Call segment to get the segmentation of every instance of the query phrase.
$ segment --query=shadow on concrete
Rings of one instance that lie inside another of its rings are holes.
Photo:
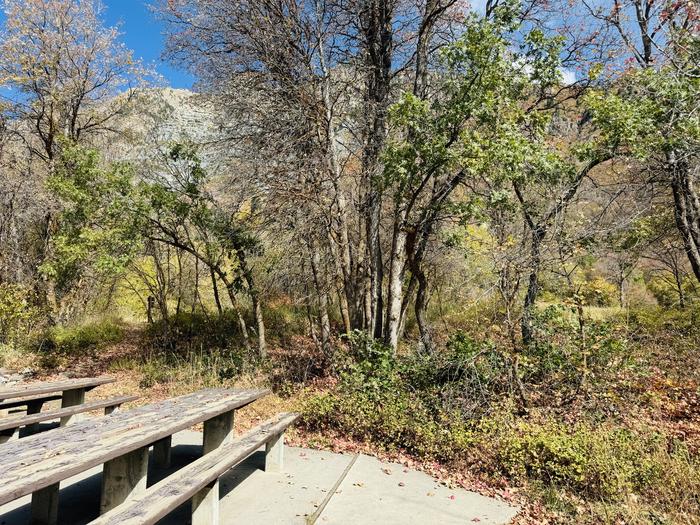
[[[81,477],[77,477],[62,483],[59,499],[59,524],[83,525],[98,517],[102,475],[101,466],[91,470]],[[172,450],[172,463],[169,469],[157,469],[153,463],[152,452],[149,458],[148,486],[153,485],[179,469],[189,464],[201,456],[201,445],[173,445]],[[264,464],[264,453],[258,452],[221,478],[221,498],[230,492]],[[30,503],[28,498],[23,498],[25,503],[0,516],[0,525],[16,525],[30,523]],[[159,522],[165,524],[181,524],[190,522],[190,506],[188,501]]]

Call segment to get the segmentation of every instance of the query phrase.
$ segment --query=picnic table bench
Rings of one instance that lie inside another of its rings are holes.
[[[278,472],[282,470],[283,462],[283,436],[285,431],[300,415],[295,413],[287,413],[279,415],[202,457],[152,486],[145,491],[135,495],[122,504],[91,522],[91,525],[149,525],[154,524],[185,502],[192,499],[192,525],[213,525],[219,523],[219,500],[218,479],[231,468],[237,465],[265,445],[265,471]]]
[[[234,411],[267,394],[268,390],[239,390],[209,389],[94,419],[78,422],[66,427],[35,435],[3,445],[0,449],[0,505],[32,493],[32,522],[39,524],[57,524],[59,482],[104,463],[103,471],[100,513],[105,513],[115,508],[130,496],[146,490],[149,446],[154,445],[154,459],[163,466],[168,464],[171,439],[173,434],[199,423],[204,423],[203,450],[207,454],[232,438]]]
[[[64,397],[67,392],[77,395],[92,389],[100,385],[115,382],[115,378],[109,377],[93,377],[89,378],[69,379],[51,382],[34,382],[17,384],[7,388],[0,388],[0,403],[11,398],[15,401],[10,403],[14,406],[18,406],[26,401],[35,401],[47,395],[56,395],[56,393],[63,393]],[[5,408],[7,404],[0,404],[0,408]]]
[[[84,403],[85,393],[101,385],[114,382],[116,378],[108,377],[94,377],[90,378],[68,379],[59,381],[23,383],[6,388],[0,388],[0,410],[10,408],[27,406],[27,414],[39,413],[44,403],[51,400],[62,399],[62,408]]]
[[[101,385],[114,382],[114,377],[93,377],[89,378],[70,379],[48,382],[39,382],[23,383],[6,388],[0,388],[0,411],[13,408],[26,407],[26,416],[32,416],[40,413],[45,402],[61,399],[61,408],[66,410],[60,416],[60,425],[64,426],[76,420],[77,415],[88,410],[68,410],[68,408],[83,404],[85,400],[85,393]],[[19,424],[13,428],[9,427],[0,430],[0,443],[4,443],[14,436],[14,430],[24,425],[27,433],[33,433],[36,429],[37,422],[50,420],[54,418],[41,418],[35,421],[33,420],[25,425]],[[4,421],[8,418],[0,417],[0,421]],[[115,402],[114,406],[120,404]]]
[[[34,433],[33,428],[37,423],[59,419],[64,420],[74,415],[101,409],[104,409],[106,415],[111,413],[125,403],[138,399],[138,396],[122,396],[114,398],[102,399],[64,408],[36,413],[29,415],[22,415],[0,418],[0,444],[8,441],[15,436],[22,427],[28,430],[28,434]]]

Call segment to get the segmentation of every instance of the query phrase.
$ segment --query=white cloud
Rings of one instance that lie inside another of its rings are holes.
[[[563,68],[560,71],[562,75],[564,85],[570,85],[576,82],[577,78],[575,72],[569,69]]]

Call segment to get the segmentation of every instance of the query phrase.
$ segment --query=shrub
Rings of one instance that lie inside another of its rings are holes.
[[[598,321],[587,318],[582,332],[576,316],[571,314],[570,310],[562,305],[551,305],[546,308],[536,311],[534,316],[535,342],[522,349],[521,356],[522,381],[527,384],[536,385],[544,393],[551,393],[571,391],[578,391],[584,375],[589,379],[602,378],[614,368],[629,364],[631,357],[624,329],[612,320]]]
[[[505,473],[520,481],[537,481],[548,485],[566,489],[581,497],[593,500],[599,499],[612,502],[624,500],[629,494],[648,494],[653,500],[668,471],[681,469],[693,471],[693,476],[700,474],[700,464],[690,458],[687,449],[678,443],[670,448],[668,438],[661,433],[648,430],[634,431],[620,426],[610,425],[596,426],[583,422],[573,425],[548,420],[542,423],[524,421],[505,431],[497,442],[498,460]]]
[[[552,306],[537,313],[538,343],[520,351],[520,378],[530,395],[530,408],[527,419],[515,409],[513,356],[491,343],[477,340],[462,332],[453,333],[446,346],[435,351],[397,355],[360,332],[349,336],[347,348],[337,354],[338,381],[331,390],[308,397],[303,406],[303,422],[310,430],[329,431],[390,451],[403,450],[422,460],[448,462],[455,468],[478,472],[501,483],[506,475],[511,483],[525,485],[531,495],[558,512],[566,523],[692,523],[686,518],[700,515],[700,458],[683,443],[662,432],[635,424],[629,426],[595,408],[596,422],[587,419],[591,402],[607,401],[620,371],[639,372],[626,341],[627,327],[608,319],[600,322],[587,319],[582,339],[576,317],[565,306]],[[668,324],[694,333],[693,312],[678,313],[642,311],[631,313],[632,331],[653,334]],[[589,374],[585,390],[581,385],[584,363]],[[565,406],[563,399],[581,401]],[[568,418],[562,418],[562,410],[570,410]]]
[[[54,350],[60,353],[69,354],[75,354],[100,347],[106,344],[119,342],[123,337],[123,327],[115,320],[107,319],[75,326],[62,326],[54,327],[47,332],[45,339],[40,343],[42,350]]]
[[[651,275],[646,281],[647,288],[662,307],[667,308],[677,308],[680,303],[680,296],[676,285],[669,280],[660,275]],[[686,304],[697,300],[697,282],[692,278],[684,278],[681,285],[684,300]]]
[[[39,324],[42,318],[41,312],[32,299],[33,293],[28,288],[3,282],[0,286],[0,343],[13,344],[24,343],[31,333]]]
[[[283,345],[291,343],[292,337],[299,334],[305,334],[308,329],[307,313],[304,309],[296,305],[281,301],[276,301],[275,303],[267,306],[264,311],[266,330],[269,336],[277,340]]]
[[[457,459],[466,452],[473,439],[471,434],[458,418],[445,412],[436,413],[424,404],[422,399],[399,387],[377,393],[358,390],[319,394],[311,397],[304,403],[304,424],[309,428],[317,430],[336,430],[351,438],[372,443],[386,450],[404,450],[423,458],[448,461]]]
[[[631,331],[640,336],[657,337],[663,333],[669,333],[675,336],[700,336],[700,307],[694,306],[682,310],[656,307],[638,308],[630,311],[629,320]]]
[[[159,320],[148,326],[147,336],[156,346],[185,351],[196,351],[216,349],[224,349],[243,345],[240,331],[239,322],[232,310],[225,310],[222,315],[214,315],[201,312],[181,312],[170,317],[167,321]]]
[[[607,307],[618,304],[618,290],[616,286],[601,277],[595,277],[593,279],[578,283],[578,294],[585,304],[590,306]]]

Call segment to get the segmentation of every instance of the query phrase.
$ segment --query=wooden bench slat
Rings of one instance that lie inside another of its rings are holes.
[[[0,402],[0,409],[14,408],[23,406],[27,405],[31,402],[40,401],[43,403],[51,401],[63,399],[60,394],[51,395],[41,394],[39,395],[35,395],[17,398],[15,398],[9,401]]]
[[[206,390],[121,412],[108,417],[78,422],[58,430],[38,434],[3,445],[0,450],[0,505],[59,482],[112,459],[153,443],[168,436],[229,411],[240,408],[268,394],[270,390],[250,390],[236,391],[220,389]]]
[[[264,423],[260,426],[250,431],[193,462],[114,509],[91,522],[91,525],[142,525],[153,524],[190,499],[199,491],[216,480],[229,470],[257,451],[260,447],[281,434],[298,419],[299,413],[285,413]]]
[[[138,396],[122,396],[120,397],[93,401],[79,405],[28,415],[14,416],[0,419],[0,430],[10,429],[59,418],[108,407],[118,405],[138,399]]]
[[[29,396],[53,393],[83,388],[90,389],[100,385],[114,382],[117,380],[112,377],[93,377],[91,378],[69,379],[60,381],[50,382],[36,382],[19,384],[9,388],[4,389],[0,389],[0,401],[4,400]]]

